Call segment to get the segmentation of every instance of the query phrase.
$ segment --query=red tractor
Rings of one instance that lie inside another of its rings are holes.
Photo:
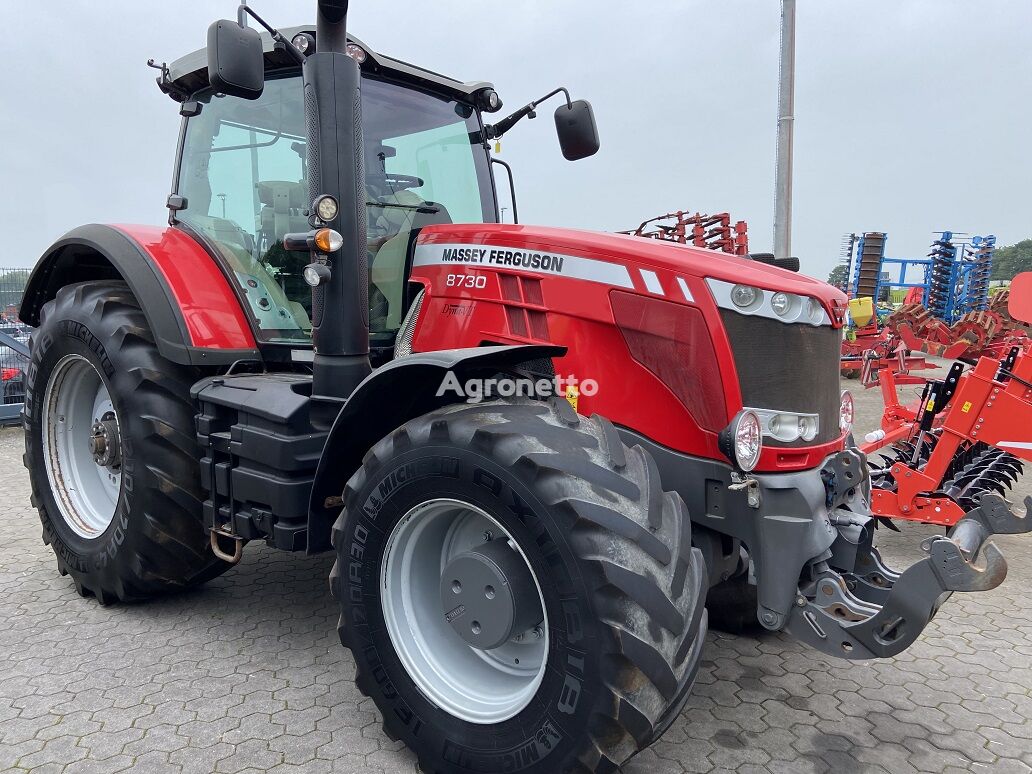
[[[536,110],[536,102],[490,124],[502,101],[488,82],[463,83],[376,53],[346,32],[347,0],[319,0],[316,24],[279,33],[242,5],[237,20],[212,24],[206,49],[162,68],[158,81],[183,116],[167,228],[89,224],[64,235],[38,262],[25,293],[20,317],[34,327],[24,415],[27,466],[46,541],[80,593],[105,604],[185,589],[230,569],[249,540],[291,551],[336,552],[330,587],[340,606],[340,638],[356,660],[358,686],[380,708],[387,733],[412,747],[426,772],[611,772],[658,737],[681,712],[696,673],[707,625],[706,590],[713,619],[787,631],[822,652],[854,660],[896,655],[914,641],[950,592],[986,588],[974,559],[980,546],[938,538],[915,568],[923,582],[893,584],[873,545],[869,471],[850,439],[851,403],[839,390],[839,351],[845,296],[830,286],[763,263],[683,245],[616,235],[500,223],[489,143]],[[566,97],[554,114],[563,155],[575,161],[600,147],[590,105]],[[269,32],[245,26],[249,15]]]

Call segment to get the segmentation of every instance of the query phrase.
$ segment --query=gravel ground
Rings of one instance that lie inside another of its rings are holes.
[[[63,772],[348,772],[415,772],[413,756],[381,733],[377,710],[352,686],[353,662],[335,638],[336,613],[326,583],[331,557],[292,555],[253,545],[238,568],[194,592],[145,603],[104,608],[76,594],[69,579],[58,576],[51,551],[41,543],[38,517],[30,505],[19,431],[0,431],[0,492],[7,503],[0,568],[0,771]],[[693,699],[663,739],[625,768],[629,774],[723,771],[760,772],[1032,772],[1032,621],[1032,563],[1026,538],[997,538],[1011,564],[1004,586],[982,595],[955,595],[915,646],[892,660],[850,664],[820,656],[779,635],[741,638],[711,633]],[[901,536],[881,529],[878,540],[888,560],[900,566],[918,559],[917,541],[937,530],[905,524]],[[858,392],[859,432],[874,428],[880,415],[877,391]],[[1032,493],[1028,475],[1020,484],[1021,495]]]

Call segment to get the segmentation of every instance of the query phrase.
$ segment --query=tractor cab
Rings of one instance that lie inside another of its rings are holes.
[[[309,255],[283,249],[284,236],[309,229],[310,206],[302,72],[267,35],[264,41],[265,86],[261,96],[253,100],[218,92],[209,85],[203,50],[173,63],[161,86],[182,103],[183,125],[174,181],[172,223],[190,232],[218,259],[242,301],[259,344],[309,347],[312,333],[312,291],[301,276]],[[498,211],[480,106],[501,105],[489,84],[460,82],[375,54],[359,41],[349,37],[348,53],[361,65],[364,183],[367,250],[370,345],[373,361],[389,359],[398,330],[411,299],[407,281],[416,236],[423,227],[437,223],[497,223]],[[300,27],[283,33],[306,42],[312,32]]]

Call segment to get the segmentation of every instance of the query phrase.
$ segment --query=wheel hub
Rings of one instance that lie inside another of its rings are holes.
[[[507,540],[503,538],[488,541],[453,558],[445,568],[441,577],[440,594],[444,617],[455,632],[473,647],[484,650],[496,648],[540,622],[542,613],[533,577],[525,561],[510,546]]]
[[[90,453],[98,466],[109,468],[117,468],[120,464],[120,446],[117,422],[113,412],[107,412],[92,425],[88,443]]]
[[[42,423],[42,450],[50,489],[63,522],[78,537],[89,540],[99,538],[112,523],[121,493],[121,448],[118,418],[104,379],[90,361],[78,354],[67,354],[59,360],[47,381],[43,400]]]
[[[525,552],[510,532],[488,512],[466,501],[436,497],[413,506],[393,528],[385,546],[380,591],[384,622],[400,662],[418,690],[444,712],[469,723],[492,724],[509,720],[528,706],[545,677],[550,649],[549,622],[542,589]]]

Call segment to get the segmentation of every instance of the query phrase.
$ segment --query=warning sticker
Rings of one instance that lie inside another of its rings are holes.
[[[579,395],[579,388],[575,385],[567,385],[565,393],[565,397],[575,411],[578,411]]]

